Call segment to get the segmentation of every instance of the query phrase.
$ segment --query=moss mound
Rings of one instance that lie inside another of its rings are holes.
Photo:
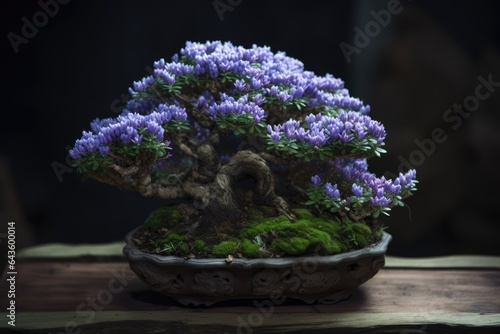
[[[135,238],[142,250],[149,252],[188,257],[209,257],[226,258],[229,254],[238,257],[254,258],[265,257],[300,256],[310,254],[331,255],[365,247],[375,243],[379,240],[382,234],[382,228],[373,228],[363,223],[347,221],[340,222],[332,217],[318,217],[306,209],[297,209],[292,212],[298,219],[292,222],[284,216],[269,216],[258,210],[253,209],[249,214],[247,221],[241,223],[237,234],[231,237],[224,236],[222,240],[214,241],[213,232],[210,236],[193,239],[186,234],[180,233],[174,229],[182,220],[182,215],[177,207],[172,206],[159,209],[150,214],[141,230],[141,236]]]
[[[182,216],[178,208],[174,206],[166,206],[152,212],[146,219],[144,223],[144,227],[150,230],[158,230],[162,228],[170,229],[174,227],[182,221]]]

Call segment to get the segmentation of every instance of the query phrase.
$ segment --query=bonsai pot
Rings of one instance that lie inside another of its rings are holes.
[[[123,252],[128,258],[131,270],[152,289],[174,299],[183,305],[208,306],[220,301],[239,299],[268,299],[275,303],[282,303],[285,298],[295,299],[310,303],[335,303],[349,298],[353,290],[373,277],[385,263],[385,252],[392,237],[384,232],[378,243],[361,249],[335,255],[248,259],[236,258],[229,262],[221,258],[191,259],[142,252],[133,241],[133,236],[139,227],[128,234]]]

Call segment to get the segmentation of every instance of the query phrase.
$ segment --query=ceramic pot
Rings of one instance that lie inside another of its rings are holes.
[[[309,303],[335,303],[348,298],[354,289],[374,276],[385,263],[385,252],[392,237],[385,232],[378,243],[369,247],[336,255],[251,259],[236,258],[229,264],[222,258],[200,259],[185,259],[179,257],[145,253],[134,244],[132,237],[138,228],[128,234],[123,252],[128,258],[131,270],[152,289],[176,300],[183,305],[204,305],[209,306],[217,302],[234,299],[267,299],[276,304],[283,302],[284,298],[296,299]]]

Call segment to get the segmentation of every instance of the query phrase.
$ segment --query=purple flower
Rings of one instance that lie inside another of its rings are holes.
[[[263,94],[258,94],[253,97],[252,96],[252,101],[256,103],[257,105],[261,105],[264,101],[265,100],[263,96],[261,95]]]
[[[391,203],[391,200],[383,196],[381,197],[371,197],[370,200],[374,206],[376,206],[385,207]]]
[[[390,183],[392,184],[388,184],[386,188],[387,190],[388,191],[393,194],[399,194],[401,191],[401,185],[397,185]]]
[[[410,187],[413,180],[415,180],[416,176],[416,170],[412,169],[410,170],[408,170],[406,174],[400,173],[399,175],[394,181],[394,185],[400,185],[403,187],[408,188]]]
[[[158,61],[155,61],[154,64],[154,68],[157,69],[162,69],[164,68],[166,63],[165,64],[165,60],[163,58]]]
[[[255,77],[251,79],[251,88],[255,90],[261,89],[264,85],[262,81]]]
[[[99,151],[101,155],[106,156],[109,152],[109,146],[99,146]]]
[[[303,96],[304,92],[304,88],[299,86],[300,87],[294,87],[290,88],[290,92],[293,96],[297,98],[301,98]]]
[[[339,198],[340,196],[340,192],[337,188],[337,184],[333,185],[333,187],[331,183],[326,183],[324,189],[325,189],[324,191],[327,196],[331,198]]]
[[[374,193],[376,193],[376,197],[382,198],[382,196],[383,198],[385,194],[385,190],[383,186],[378,188],[377,188],[376,192]]]
[[[245,81],[242,79],[235,81],[234,86],[236,89],[237,90],[241,92],[247,91],[249,88]]]
[[[316,121],[316,116],[313,114],[311,114],[307,116],[306,115],[305,119],[308,124],[311,124]]]
[[[320,179],[319,175],[315,175],[311,177],[311,181],[314,186],[319,186],[321,183],[321,177]]]
[[[142,81],[138,81],[133,83],[134,89],[137,92],[146,90],[146,88],[152,85],[154,81],[154,80],[153,76],[149,76],[147,77],[140,80]]]
[[[89,153],[98,151],[103,155],[109,154],[110,145],[115,144],[133,144],[138,145],[142,143],[143,139],[143,135],[138,133],[144,128],[148,134],[154,136],[157,141],[164,141],[164,135],[165,131],[163,126],[173,120],[182,121],[187,119],[187,115],[184,108],[180,108],[174,105],[159,104],[153,111],[146,115],[131,112],[126,109],[119,117],[100,120],[97,119],[93,121],[91,127],[94,132],[82,132],[82,138],[76,141],[74,146],[70,151],[70,155],[72,159],[80,159]]]
[[[272,86],[272,87],[267,89],[268,94],[271,95],[278,95],[279,91],[279,88],[276,86]]]
[[[175,83],[175,79],[176,79],[175,75],[172,74],[167,71],[168,70],[162,69],[155,69],[154,71],[154,75],[161,78],[162,79],[167,83],[171,85]]]
[[[219,72],[216,64],[212,63],[210,63],[208,67],[208,70],[211,78],[216,78],[219,74]]]
[[[131,139],[131,142],[135,144],[136,144],[136,145],[141,143],[143,138],[143,135],[139,135]]]
[[[248,95],[243,95],[237,100],[225,94],[221,94],[221,102],[212,104],[207,110],[207,113],[214,119],[221,115],[227,115],[231,113],[235,115],[246,114],[252,115],[255,122],[259,122],[266,116],[266,112],[258,105],[254,102],[248,102]]]
[[[362,187],[355,183],[353,183],[352,186],[352,191],[354,196],[362,196],[363,192],[363,187]]]
[[[276,142],[280,141],[281,137],[280,135],[276,133],[272,133],[271,136],[272,140]]]
[[[196,105],[197,108],[200,109],[204,108],[206,104],[206,98],[202,95],[201,94],[198,98]]]
[[[292,99],[292,96],[286,91],[282,91],[277,94],[278,99],[282,102],[284,102],[288,101]]]
[[[272,126],[268,124],[267,129],[273,141],[277,142],[281,139],[280,132],[280,127],[278,126],[274,126],[274,130]]]
[[[322,132],[314,132],[307,134],[306,139],[308,142],[315,146],[323,146],[327,142],[329,138],[325,133],[321,131]]]

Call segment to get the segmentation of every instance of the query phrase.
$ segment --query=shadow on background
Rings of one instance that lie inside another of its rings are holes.
[[[0,195],[0,223],[4,226],[8,220],[16,220],[18,247],[47,242],[106,242],[118,240],[142,222],[149,212],[164,202],[142,198],[138,194],[122,192],[91,180],[82,182],[66,161],[67,149],[95,117],[112,117],[124,106],[122,98],[133,81],[147,75],[146,66],[163,57],[168,58],[179,50],[186,41],[227,40],[239,45],[268,45],[304,62],[306,68],[320,74],[331,73],[344,79],[351,92],[373,106],[371,116],[384,124],[388,133],[386,147],[389,152],[383,158],[370,161],[372,170],[387,175],[412,167],[418,168],[419,190],[407,203],[410,209],[398,209],[385,221],[394,237],[388,253],[403,256],[441,255],[455,253],[500,254],[498,209],[500,177],[496,163],[500,150],[499,118],[500,92],[500,66],[498,7],[494,1],[441,2],[413,1],[236,1],[217,11],[213,1],[103,1],[99,2],[42,0],[2,3],[1,17],[3,68]],[[492,82],[489,87],[480,88],[481,98],[477,96],[477,88],[484,80]],[[0,237],[3,242],[6,228],[2,227]],[[469,109],[455,109],[461,104]]]

